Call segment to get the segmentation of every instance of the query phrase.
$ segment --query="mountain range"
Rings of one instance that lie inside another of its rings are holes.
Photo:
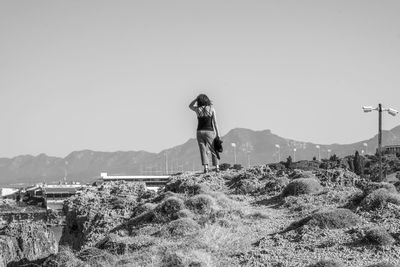
[[[12,158],[0,158],[0,185],[15,184],[30,184],[38,182],[52,182],[61,180],[87,182],[91,181],[99,177],[101,172],[117,175],[129,174],[134,175],[165,174],[167,168],[169,173],[197,170],[201,169],[198,147],[195,139],[190,139],[183,144],[164,150],[159,153],[152,153],[144,151],[132,151],[100,152],[88,150],[74,151],[64,158],[49,156],[43,153],[37,156],[23,155]],[[295,161],[316,158],[326,158],[334,154],[340,157],[352,154],[356,151],[367,153],[374,153],[377,146],[377,136],[351,144],[335,144],[325,145],[299,141],[281,137],[268,130],[257,131],[241,128],[235,128],[222,137],[224,149],[221,162],[233,164],[236,154],[236,162],[244,166],[283,161],[290,155]],[[383,131],[383,145],[389,145],[400,144],[400,125],[388,131]]]

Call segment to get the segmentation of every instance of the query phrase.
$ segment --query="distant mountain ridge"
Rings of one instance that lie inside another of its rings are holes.
[[[159,153],[152,153],[144,151],[131,151],[101,152],[88,150],[74,151],[64,158],[48,156],[44,153],[37,156],[25,155],[9,158],[0,158],[0,185],[8,184],[58,181],[63,179],[87,182],[99,177],[101,171],[116,175],[127,174],[137,175],[144,174],[165,174],[166,166],[168,166],[168,173],[182,171],[201,170],[197,141],[193,138],[182,144],[169,149],[164,150]],[[250,165],[277,162],[279,158],[277,145],[279,144],[280,158],[283,162],[290,154],[296,160],[311,159],[320,155],[315,143],[297,141],[292,139],[284,138],[274,134],[269,130],[256,131],[242,128],[235,128],[222,137],[224,148],[221,162],[234,163],[234,147],[230,144],[235,143],[237,163],[247,166],[250,160]],[[356,150],[361,151],[367,149],[369,153],[374,153],[377,146],[377,135],[369,139],[350,144],[337,144],[325,145],[319,144],[321,158],[326,158],[330,155],[335,154],[339,156],[345,156],[351,154]],[[383,145],[400,144],[400,125],[388,131],[383,131]],[[367,143],[367,148],[362,144]],[[331,150],[330,154],[327,149]]]

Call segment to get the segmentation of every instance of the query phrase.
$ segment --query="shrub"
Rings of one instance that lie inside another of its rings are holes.
[[[368,267],[396,267],[396,265],[386,262],[382,262],[380,263],[373,264],[371,265],[366,266]]]
[[[78,258],[83,261],[87,263],[91,266],[96,267],[109,266],[113,266],[116,261],[116,260],[115,256],[114,256],[108,252],[107,251],[92,247],[91,247],[84,249],[78,253]]]
[[[356,225],[360,223],[361,221],[360,217],[351,211],[347,209],[340,208],[338,209],[328,210],[315,213],[305,218],[291,224],[286,230],[287,231],[293,230],[304,225],[316,226],[320,228],[337,229],[351,227]]]
[[[398,192],[395,185],[385,182],[369,182],[367,183],[358,185],[364,192],[365,195],[367,195],[378,189],[382,189],[381,188],[385,189],[390,193],[396,193]]]
[[[144,204],[139,206],[134,209],[131,217],[135,217],[146,212],[148,212],[154,209],[157,206],[153,203],[144,203]]]
[[[361,203],[362,208],[365,210],[374,210],[381,209],[386,207],[388,203],[397,204],[395,205],[400,205],[400,195],[398,194],[391,193],[386,189],[382,188],[374,191],[365,197]]]
[[[364,238],[366,242],[376,245],[383,246],[387,246],[392,245],[395,241],[393,237],[384,229],[380,227],[375,227],[370,229],[366,232],[366,233]]]
[[[291,195],[295,196],[303,194],[310,194],[317,193],[322,191],[322,188],[318,180],[311,178],[299,178],[289,183],[284,189],[282,193],[282,197],[291,196]]]
[[[340,264],[334,261],[328,260],[323,260],[321,261],[320,261],[314,264],[309,265],[306,267],[340,267],[343,265],[341,264]]]
[[[184,254],[180,252],[167,252],[164,256],[162,260],[162,266],[165,267],[183,267],[185,266],[184,261]]]
[[[115,234],[111,234],[105,238],[95,246],[100,249],[105,250],[113,254],[122,255],[144,248],[149,247],[155,244],[155,238],[151,236],[143,235],[132,237],[129,236],[125,237],[121,237]]]
[[[191,218],[193,215],[191,211],[187,209],[183,209],[179,211],[176,214],[177,217],[180,218]]]
[[[51,255],[51,256],[47,258],[43,264],[44,267],[58,267],[62,266],[69,267],[75,267],[82,266],[83,262],[76,257],[73,252],[69,247],[60,247],[60,249],[59,253]]]
[[[253,179],[244,179],[236,180],[236,182],[234,185],[235,189],[235,193],[240,194],[254,194],[259,192],[263,190],[264,187],[262,183],[256,178],[251,178]]]
[[[185,208],[184,203],[182,199],[175,197],[169,197],[156,207],[156,211],[163,214],[167,215],[171,215]]]
[[[173,252],[171,251],[167,251],[163,258],[162,263],[162,267],[181,267],[185,266],[192,267],[208,267],[215,266],[212,261],[211,256],[207,253],[202,251],[194,250],[192,251],[177,251]]]
[[[297,170],[295,170],[291,173],[289,177],[292,179],[307,178],[312,178],[316,179],[315,175],[311,172],[313,171],[304,171],[296,169]]]
[[[222,163],[224,164],[220,164],[220,170],[223,171],[228,170],[231,166],[231,165],[227,163]]]
[[[290,180],[286,177],[276,177],[278,178],[274,178],[266,182],[265,187],[265,191],[268,192],[281,192],[281,190],[289,184]]]
[[[339,208],[339,209],[328,210],[326,211],[318,212],[310,216],[310,219],[307,224],[309,225],[313,225],[317,226],[321,228],[325,228],[336,229],[349,227],[354,226],[361,222],[360,217],[348,209]]]
[[[243,168],[241,164],[234,164],[233,167],[233,169],[237,170],[241,170]]]
[[[214,204],[215,202],[213,198],[211,196],[203,194],[199,194],[192,197],[187,200],[186,203],[187,207],[196,213],[201,214],[209,214],[213,209]]]
[[[166,226],[162,232],[165,234],[173,236],[179,236],[179,237],[197,234],[200,229],[200,225],[192,219],[190,218],[180,218],[182,219],[178,219],[171,222]]]

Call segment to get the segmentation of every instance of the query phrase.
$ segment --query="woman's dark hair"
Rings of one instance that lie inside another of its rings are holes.
[[[198,107],[205,106],[211,106],[212,102],[210,100],[207,95],[203,94],[200,94],[197,98],[197,105]]]

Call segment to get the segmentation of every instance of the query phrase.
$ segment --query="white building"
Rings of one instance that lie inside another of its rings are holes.
[[[15,198],[12,196],[16,196],[16,194],[19,190],[20,189],[10,188],[0,188],[0,197],[3,198]]]

